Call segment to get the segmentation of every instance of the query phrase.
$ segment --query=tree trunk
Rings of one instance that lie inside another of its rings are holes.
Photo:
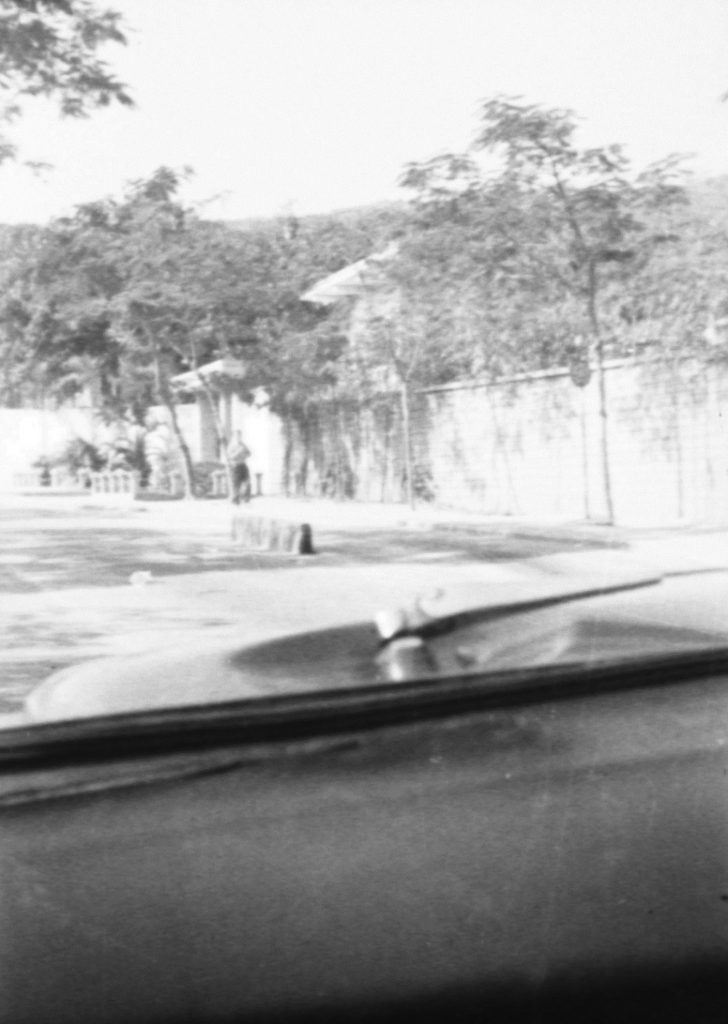
[[[591,520],[591,514],[589,476],[588,440],[587,425],[586,398],[585,387],[579,387],[580,408],[579,413],[581,440],[582,468],[582,479],[584,510],[584,516],[586,520]]]
[[[284,435],[285,439],[283,464],[285,496],[290,498],[292,491],[292,481],[295,494],[295,470],[291,468],[294,461],[295,451],[295,439],[294,434],[295,422],[292,418],[292,414],[288,411],[284,409],[283,414]]]
[[[598,385],[599,391],[600,442],[602,477],[603,483],[607,516],[607,525],[614,525],[615,518],[611,479],[611,471],[609,445],[608,404],[606,388],[606,382],[603,361],[603,353],[601,339],[598,339],[596,344]]]
[[[162,397],[163,403],[169,412],[171,425],[181,453],[185,493],[185,498],[196,497],[193,483],[194,477],[193,464],[190,450],[181,430],[177,414],[176,403],[171,393],[167,391]]]
[[[410,409],[410,395],[408,382],[404,380],[401,385],[400,395],[402,416],[403,442],[405,464],[406,484],[405,492],[408,505],[414,509],[415,503],[413,480],[413,467],[414,461],[413,456]]]
[[[194,480],[193,465],[190,450],[180,428],[177,412],[177,403],[162,366],[159,350],[155,345],[154,350],[156,376],[157,380],[157,390],[161,401],[169,413],[171,426],[181,452],[184,484],[186,498],[194,497],[193,478]]]
[[[614,525],[615,519],[612,489],[609,445],[608,403],[603,358],[603,343],[597,311],[596,300],[598,283],[595,263],[591,261],[589,265],[589,281],[588,304],[589,318],[595,342],[599,399],[601,466],[608,525]]]
[[[202,374],[198,374],[200,381],[211,411],[222,459],[225,469],[229,496],[233,496],[234,490],[233,470],[228,453],[228,446],[229,440],[226,436],[224,426],[220,416],[215,394],[213,390]]]
[[[678,519],[683,520],[685,513],[684,464],[684,458],[681,429],[681,416],[680,397],[681,383],[679,379],[677,365],[673,363],[670,385],[671,389],[674,450],[676,469],[676,494]]]
[[[311,428],[308,410],[304,410],[301,414],[300,422],[302,446],[302,457],[296,480],[296,495],[306,497],[307,495],[308,473],[310,457],[311,435]]]

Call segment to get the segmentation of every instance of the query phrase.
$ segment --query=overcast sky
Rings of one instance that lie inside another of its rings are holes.
[[[474,128],[477,101],[499,92],[522,95],[530,101],[574,108],[583,119],[582,142],[589,144],[623,142],[638,165],[677,151],[695,153],[692,165],[701,176],[728,172],[728,104],[719,100],[728,87],[728,2],[724,0],[116,0],[105,0],[126,16],[130,40],[128,48],[108,47],[105,56],[131,88],[138,109],[101,111],[85,122],[62,121],[41,105],[26,116],[19,130],[24,156],[51,161],[56,170],[39,178],[18,167],[0,167],[0,221],[42,221],[85,201],[119,193],[128,180],[147,176],[159,165],[190,165],[196,173],[185,194],[189,200],[210,199],[207,215],[232,218],[334,209],[397,197],[396,179],[404,163],[467,144]]]

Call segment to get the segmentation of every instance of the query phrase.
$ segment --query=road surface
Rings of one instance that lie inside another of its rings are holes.
[[[584,541],[516,537],[480,526],[443,524],[420,530],[380,522],[369,527],[360,520],[324,526],[315,536],[317,555],[301,556],[248,552],[230,541],[230,509],[218,506],[199,509],[204,522],[162,509],[85,507],[77,501],[16,500],[0,506],[0,584],[5,612],[0,622],[0,711],[16,710],[28,690],[56,669],[95,657],[144,652],[189,641],[198,632],[204,640],[235,634],[243,642],[370,616],[376,610],[436,584],[477,575],[493,581],[509,576],[513,560],[586,546]]]

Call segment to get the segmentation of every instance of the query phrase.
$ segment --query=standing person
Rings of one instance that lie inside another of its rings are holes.
[[[248,502],[251,496],[251,486],[250,473],[247,461],[252,454],[243,441],[241,431],[237,430],[233,433],[233,438],[228,448],[228,458],[231,466],[233,491],[232,498],[233,503],[239,504],[241,500]]]

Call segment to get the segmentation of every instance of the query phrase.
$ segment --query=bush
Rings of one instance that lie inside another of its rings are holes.
[[[213,486],[213,476],[216,472],[225,471],[225,467],[223,463],[215,461],[204,461],[193,464],[193,492],[196,497],[214,497]]]
[[[416,464],[413,469],[413,492],[416,499],[425,502],[433,502],[436,496],[431,472],[426,468],[420,465]]]
[[[97,472],[105,467],[105,460],[103,455],[97,447],[81,438],[76,438],[69,442],[64,451],[55,461],[55,465],[64,466],[72,475],[77,476],[83,471]]]
[[[71,477],[90,486],[90,474],[105,467],[105,460],[103,454],[91,443],[78,437],[71,440],[61,452],[51,456],[41,456],[32,464],[41,470],[41,484],[48,486],[51,482],[51,470],[62,468],[66,470]]]

